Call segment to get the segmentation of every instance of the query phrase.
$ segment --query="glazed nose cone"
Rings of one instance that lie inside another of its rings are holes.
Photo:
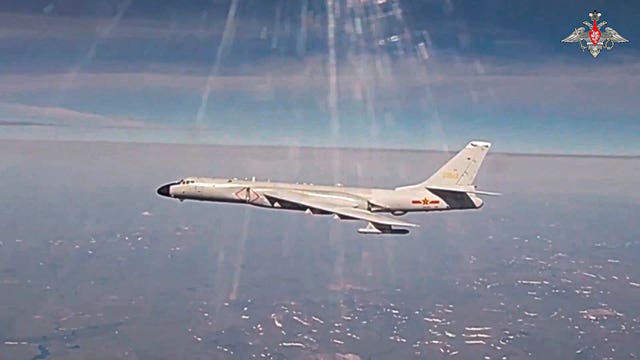
[[[162,186],[157,189],[157,194],[161,195],[162,196],[169,197],[170,195],[170,187],[175,184],[174,183],[170,183]]]

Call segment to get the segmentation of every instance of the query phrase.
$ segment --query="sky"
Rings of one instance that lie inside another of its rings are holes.
[[[565,5],[550,1],[310,0],[236,0],[178,1],[125,0],[83,1],[73,0],[43,1],[5,0],[0,5],[0,139],[66,140],[265,145],[456,150],[472,139],[491,140],[497,152],[618,155],[640,155],[640,101],[640,52],[635,44],[640,35],[636,24],[640,14],[640,3],[615,1],[569,2]],[[605,21],[631,42],[617,45],[594,59],[575,44],[560,43],[596,9],[602,13]]]

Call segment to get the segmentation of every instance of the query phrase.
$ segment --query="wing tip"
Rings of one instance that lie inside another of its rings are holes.
[[[490,148],[492,144],[491,142],[479,140],[472,140],[474,141],[470,141],[466,146],[466,148],[474,148],[479,147]]]
[[[410,223],[401,223],[403,224],[398,224],[394,226],[402,226],[406,227],[419,228],[420,226],[421,225]]]
[[[474,192],[474,193],[479,195],[496,196],[503,196],[503,194],[498,192],[479,191]]]

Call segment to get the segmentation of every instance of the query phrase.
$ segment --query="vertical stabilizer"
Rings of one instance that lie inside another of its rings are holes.
[[[426,187],[430,186],[451,187],[472,185],[479,169],[492,143],[481,141],[471,141],[457,154],[452,158],[434,174],[420,185]]]

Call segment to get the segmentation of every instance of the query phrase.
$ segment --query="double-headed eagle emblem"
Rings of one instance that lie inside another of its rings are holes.
[[[598,56],[602,49],[611,50],[614,46],[615,43],[629,42],[611,27],[604,28],[604,34],[600,29],[608,23],[605,21],[598,23],[602,14],[594,10],[589,16],[592,22],[592,23],[585,21],[583,23],[585,27],[576,28],[571,35],[562,40],[562,42],[573,43],[577,42],[582,50],[588,49],[591,54],[594,58]]]

